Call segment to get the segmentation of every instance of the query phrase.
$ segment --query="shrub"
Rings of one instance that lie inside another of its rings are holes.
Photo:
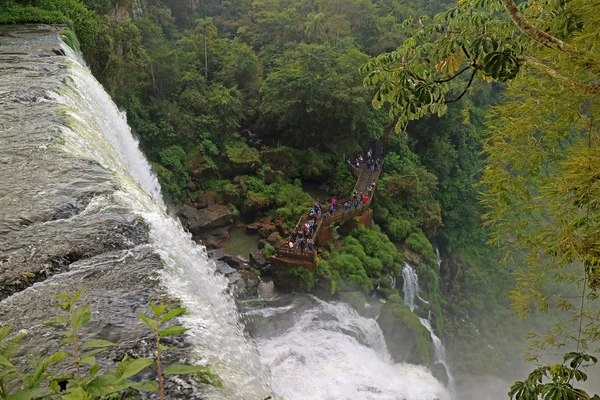
[[[406,239],[409,234],[413,230],[412,225],[409,221],[402,219],[395,218],[391,218],[387,226],[386,230],[391,240],[396,242],[400,242]]]
[[[433,248],[428,240],[422,232],[416,232],[409,235],[405,242],[406,247],[415,252],[423,256],[424,260],[430,265],[436,264],[436,257]]]
[[[268,258],[272,257],[275,253],[275,249],[272,245],[267,243],[264,248],[263,251],[264,256],[267,258]]]
[[[308,291],[312,290],[312,289],[315,285],[315,280],[313,275],[311,272],[304,268],[299,267],[291,270],[291,274],[301,280],[305,290]]]
[[[260,163],[259,152],[255,149],[248,146],[245,142],[241,141],[235,141],[229,143],[225,145],[226,155],[231,162],[240,164],[243,163]]]

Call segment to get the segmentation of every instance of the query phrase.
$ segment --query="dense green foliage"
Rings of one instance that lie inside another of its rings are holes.
[[[463,1],[449,9],[447,3],[352,0],[271,0],[209,1],[150,0],[134,14],[132,0],[5,0],[0,6],[0,23],[35,22],[66,23],[70,28],[62,33],[70,47],[80,47],[90,68],[121,108],[126,110],[129,121],[160,180],[167,201],[198,203],[208,194],[249,220],[264,216],[293,226],[312,204],[312,198],[302,188],[306,180],[330,184],[331,194],[346,197],[356,182],[343,161],[379,139],[385,144],[385,169],[376,189],[375,218],[378,228],[359,227],[324,254],[318,265],[318,275],[332,277],[332,293],[378,291],[387,298],[396,294],[389,284],[391,276],[398,275],[405,257],[418,268],[423,294],[427,299],[437,334],[451,339],[448,353],[461,359],[458,371],[495,372],[521,350],[515,345],[525,329],[510,317],[508,291],[513,285],[512,266],[500,265],[496,248],[484,246],[489,234],[480,226],[482,213],[474,184],[480,177],[485,108],[499,97],[499,85],[462,77],[468,73],[501,82],[513,76],[526,62],[519,58],[532,42],[512,26],[496,1]],[[486,350],[488,342],[496,344],[502,356],[472,353],[473,343]],[[527,191],[504,182],[489,193],[499,198],[515,187],[524,197]],[[294,272],[309,290],[315,281],[301,270]],[[401,133],[391,134],[392,115],[400,118]],[[433,243],[447,256],[439,270]],[[449,107],[444,102],[458,98],[468,84],[469,95]],[[526,3],[521,7],[538,20],[545,19]],[[579,75],[588,83],[586,74],[578,69],[567,75]],[[444,11],[430,25],[428,16]],[[542,23],[543,29],[559,29],[551,23]],[[365,73],[368,81],[378,87],[362,86]],[[573,108],[586,103],[578,98]],[[466,319],[475,323],[476,327],[461,322]],[[265,246],[265,256],[275,250]],[[367,62],[367,68],[361,73],[358,68]]]

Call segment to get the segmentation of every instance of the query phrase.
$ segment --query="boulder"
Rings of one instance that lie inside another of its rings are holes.
[[[231,211],[227,206],[216,204],[212,204],[204,209],[198,210],[191,206],[186,204],[175,207],[177,215],[182,221],[182,223],[192,234],[197,234],[204,229],[218,227],[226,224],[234,217]]]
[[[199,208],[206,208],[210,205],[216,203],[216,194],[213,192],[207,192],[198,196],[196,200],[197,206]]]
[[[266,239],[262,239],[258,242],[257,246],[259,250],[265,249],[264,248],[267,243],[268,243]]]
[[[262,225],[258,222],[253,222],[253,223],[246,225],[245,229],[247,233],[254,234],[258,233],[259,230],[261,226]]]
[[[359,313],[360,315],[364,316],[366,312],[366,300],[363,294],[357,291],[351,292],[340,292],[339,297],[340,301],[347,303]]]
[[[279,243],[283,240],[278,232],[273,232],[267,237],[266,241],[272,245],[275,245]]]
[[[268,237],[277,230],[277,228],[275,224],[271,223],[261,223],[260,226],[259,231],[258,231],[260,235],[264,237]]]
[[[382,306],[380,315],[377,321],[383,333],[389,351],[394,361],[398,363],[403,362],[428,366],[432,365],[435,358],[435,351],[430,332],[423,325],[419,319],[401,299],[399,295],[393,293],[389,298],[386,304]]]
[[[231,256],[233,255],[225,254],[220,260],[224,262],[230,266],[231,267],[236,269],[237,270],[245,269],[249,268],[249,266],[247,262],[236,256]]]
[[[250,261],[249,261],[251,266],[259,270],[265,269],[264,268],[267,264],[268,266],[268,262],[264,256],[263,252],[260,250],[258,250],[250,254]]]

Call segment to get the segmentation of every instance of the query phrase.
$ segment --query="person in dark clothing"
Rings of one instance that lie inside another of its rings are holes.
[[[308,242],[308,249],[312,251],[314,248],[314,243],[313,239],[310,239]]]
[[[306,244],[307,245],[305,240],[301,240],[299,246],[300,246],[300,250],[302,254],[306,248]]]

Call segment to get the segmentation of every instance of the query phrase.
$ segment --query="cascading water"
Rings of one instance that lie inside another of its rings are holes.
[[[215,366],[224,384],[224,393],[214,392],[212,398],[240,399],[266,397],[265,378],[261,371],[261,364],[256,350],[246,341],[233,298],[226,293],[227,281],[223,276],[215,273],[216,267],[213,261],[209,260],[205,248],[194,243],[190,234],[185,232],[179,222],[165,215],[159,184],[132,136],[123,114],[119,112],[108,95],[78,58],[71,57],[71,81],[61,95],[55,95],[56,100],[65,106],[70,116],[82,126],[77,129],[65,130],[70,138],[65,144],[66,150],[85,158],[90,158],[115,173],[121,189],[116,194],[123,203],[150,225],[150,238],[152,246],[166,265],[161,275],[161,283],[165,285],[171,295],[181,300],[189,312],[183,319],[184,325],[190,329],[188,336],[193,343],[196,361],[203,361]]]
[[[248,312],[255,318],[261,318],[258,328],[258,345],[263,360],[271,370],[274,391],[287,400],[393,400],[397,399],[412,400],[446,400],[450,398],[442,384],[433,377],[425,367],[408,364],[394,364],[388,352],[382,332],[374,319],[362,317],[345,303],[328,303],[312,297],[296,297],[292,304],[284,304]]]
[[[159,255],[163,265],[159,280],[170,297],[181,300],[188,311],[181,322],[190,329],[186,334],[186,343],[191,344],[188,362],[207,364],[217,372],[223,383],[222,389],[203,388],[202,398],[217,399],[262,399],[271,394],[268,381],[255,346],[248,342],[233,299],[227,292],[227,280],[219,274],[215,274],[216,266],[207,256],[206,249],[194,243],[178,222],[166,215],[157,180],[139,149],[122,114],[80,59],[63,44],[57,42],[57,34],[42,39],[62,48],[67,55],[56,62],[60,67],[50,72],[40,69],[40,81],[50,76],[48,87],[54,89],[45,91],[42,98],[33,99],[35,106],[62,112],[56,131],[50,132],[50,145],[36,148],[41,156],[89,166],[90,170],[107,171],[95,180],[111,179],[110,184],[94,196],[81,213],[66,219],[50,220],[39,224],[44,230],[53,225],[55,232],[54,239],[68,234],[59,227],[76,220],[86,226],[85,216],[112,213],[115,209],[121,213],[130,213],[142,219],[148,226],[148,243],[111,255],[99,254],[102,259],[71,264],[68,272],[58,274],[10,297],[0,305],[0,317],[5,314],[10,322],[22,317],[13,311],[29,302],[38,301],[55,287],[61,286],[72,290],[84,283],[92,292],[100,276],[111,274],[111,266],[116,271],[123,264],[133,265],[138,257],[149,252]],[[127,328],[136,331],[135,314],[126,309],[142,306],[127,303],[126,298],[134,294],[143,296],[144,288],[137,288],[135,281],[130,282],[130,293],[115,280],[112,286],[108,304],[119,303],[123,315],[105,316],[109,323],[102,331],[114,337],[119,328],[125,330],[119,340],[127,340]],[[88,180],[86,169],[73,169],[73,175],[65,178],[66,185],[77,189],[79,175]],[[39,192],[40,196],[52,196],[47,192]],[[147,297],[155,290],[147,287]],[[46,165],[46,170],[52,170],[54,165]],[[123,270],[123,280],[128,271]],[[139,308],[140,313],[149,311]],[[53,79],[57,74],[63,78]]]
[[[402,272],[404,280],[403,286],[404,296],[404,301],[413,311],[415,308],[415,299],[418,298],[422,301],[425,301],[419,297],[418,275],[413,267],[406,262],[402,268]],[[419,317],[422,324],[430,333],[434,345],[436,361],[444,366],[448,377],[448,386],[451,391],[453,390],[453,380],[445,354],[445,350],[440,338],[435,334],[428,319]],[[442,263],[439,259],[439,255],[436,248],[436,254],[438,254],[438,263]]]

